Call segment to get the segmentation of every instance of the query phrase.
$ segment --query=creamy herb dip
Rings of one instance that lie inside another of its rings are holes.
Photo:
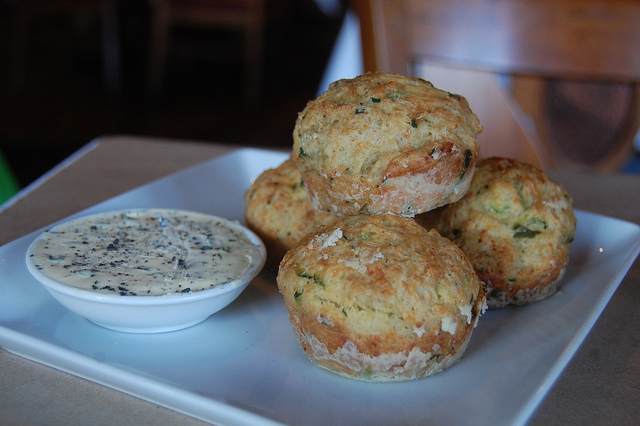
[[[221,218],[199,213],[180,210],[149,209],[109,212],[80,218],[58,225],[44,232],[32,246],[29,259],[41,273],[53,279],[76,287],[125,296],[162,295],[172,293],[187,293],[212,288],[232,280],[248,268],[251,263],[259,262],[264,254],[261,247],[251,242],[240,226]]]

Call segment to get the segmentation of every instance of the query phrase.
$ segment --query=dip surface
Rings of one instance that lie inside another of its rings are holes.
[[[80,288],[125,296],[162,295],[172,293],[188,293],[212,288],[230,281],[237,277],[253,263],[260,261],[263,254],[260,247],[251,242],[241,226],[222,218],[190,211],[166,209],[148,209],[144,210],[123,210],[82,217],[56,226],[44,232],[33,244],[27,259],[43,274],[54,280]]]

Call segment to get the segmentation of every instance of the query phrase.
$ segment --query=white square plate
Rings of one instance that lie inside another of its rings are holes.
[[[26,248],[39,232],[32,233],[0,248],[0,345],[14,353],[122,391],[206,421],[231,424],[440,424],[522,424],[526,422],[581,344],[640,251],[640,226],[619,220],[578,211],[578,230],[560,292],[547,300],[526,307],[487,312],[481,318],[462,361],[445,372],[419,381],[396,383],[367,383],[339,377],[315,366],[300,349],[292,333],[286,310],[272,274],[264,271],[234,303],[197,326],[175,332],[153,335],[138,335],[114,332],[95,325],[61,307],[27,271],[24,259]],[[196,210],[244,222],[244,193],[253,179],[265,169],[279,165],[288,155],[265,150],[243,149],[144,186],[90,208],[81,214],[124,208],[169,207]]]

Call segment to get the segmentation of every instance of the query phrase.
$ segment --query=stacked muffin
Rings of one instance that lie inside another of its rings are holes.
[[[369,73],[350,80],[339,80],[301,112],[294,127],[292,156],[283,165],[262,174],[247,192],[246,224],[268,243],[274,241],[270,262],[280,261],[277,282],[286,303],[295,336],[305,353],[318,365],[343,376],[370,381],[390,381],[418,379],[446,369],[461,357],[486,302],[485,288],[463,248],[413,219],[417,215],[427,224],[427,212],[445,209],[466,195],[473,178],[478,155],[476,136],[483,129],[464,97],[438,89],[425,80],[386,73]]]
[[[427,228],[435,228],[444,236],[453,241],[463,250],[473,265],[479,277],[487,286],[487,302],[489,309],[524,305],[547,298],[556,292],[569,260],[569,249],[575,235],[576,221],[570,196],[562,186],[549,179],[543,171],[531,165],[511,159],[494,157],[479,161],[469,190],[465,196],[457,202],[416,216],[416,221]]]
[[[245,218],[248,225],[263,241],[267,250],[267,263],[272,267],[278,265],[286,252],[296,244],[307,234],[320,225],[329,225],[337,222],[340,218],[330,213],[316,210],[309,203],[303,180],[295,162],[291,158],[287,160],[274,169],[268,169],[257,178],[245,194]]]
[[[352,80],[341,80],[334,83],[327,92],[308,104],[297,120],[293,136],[293,156],[301,171],[312,206],[317,209],[332,212],[340,216],[388,213],[411,217],[417,214],[457,200],[467,192],[478,153],[476,138],[482,127],[463,97],[436,88],[424,80],[379,73],[365,75]]]

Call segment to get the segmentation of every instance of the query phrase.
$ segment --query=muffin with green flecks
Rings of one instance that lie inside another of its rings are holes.
[[[470,189],[460,201],[415,217],[416,221],[428,229],[434,228],[457,244],[471,261],[479,277],[487,286],[487,304],[489,308],[524,305],[547,298],[556,292],[569,260],[569,249],[574,237],[577,224],[572,205],[572,198],[562,186],[552,180],[541,170],[531,165],[512,159],[494,157],[478,161]]]
[[[383,214],[353,216],[330,226],[319,227],[288,252],[280,265],[277,282],[286,304],[293,330],[299,344],[309,358],[318,365],[338,375],[366,381],[402,381],[418,379],[443,371],[457,362],[464,353],[480,314],[485,308],[485,289],[468,260],[457,246],[434,231],[427,231],[411,218]]]
[[[464,97],[436,88],[429,82],[419,78],[411,78],[391,73],[368,73],[352,79],[339,80],[331,84],[328,90],[307,104],[296,120],[293,135],[293,158],[300,169],[311,204],[314,208],[341,216],[387,213],[410,217],[457,200],[467,191],[479,150],[475,137],[483,128]]]
[[[335,223],[341,218],[330,213],[317,211],[309,203],[299,171],[292,159],[288,159],[277,167],[264,171],[252,184],[245,194],[245,219],[248,227],[262,239],[267,249],[267,261],[269,266],[277,267],[286,252],[317,226]]]

